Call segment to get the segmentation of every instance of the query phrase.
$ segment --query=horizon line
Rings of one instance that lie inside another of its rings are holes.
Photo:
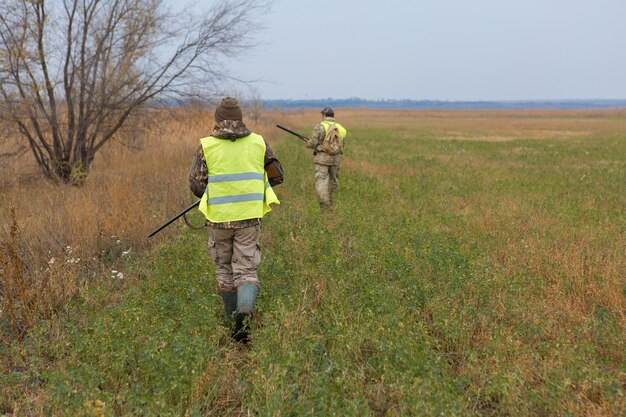
[[[399,98],[384,98],[370,99],[357,97],[335,98],[326,97],[324,98],[261,98],[262,101],[301,101],[305,102],[310,101],[353,101],[376,102],[433,102],[456,103],[530,103],[553,102],[626,102],[626,98],[570,98],[548,99],[459,99],[421,99]]]

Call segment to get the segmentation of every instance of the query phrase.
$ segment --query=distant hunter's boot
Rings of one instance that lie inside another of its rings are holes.
[[[224,325],[229,328],[233,327],[234,318],[234,314],[236,310],[237,304],[237,291],[220,291],[220,294],[223,300],[224,306]]]
[[[253,284],[242,284],[237,291],[237,296],[235,321],[235,325],[232,336],[234,340],[246,344],[248,341],[248,335],[250,327],[250,322],[254,308],[255,302],[258,292],[258,288]]]

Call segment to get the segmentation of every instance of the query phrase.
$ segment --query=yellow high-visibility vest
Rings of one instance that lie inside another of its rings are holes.
[[[262,218],[267,212],[271,211],[270,204],[280,203],[269,183],[264,168],[264,160],[266,145],[262,137],[254,133],[235,140],[221,139],[213,137],[200,138],[208,170],[208,184],[200,203],[199,209],[209,221],[216,223],[227,222],[257,218]]]
[[[340,123],[324,120],[320,122],[323,126],[326,134],[328,131],[328,126],[332,124],[336,125],[337,128],[342,138],[345,138],[347,134],[347,131]]]

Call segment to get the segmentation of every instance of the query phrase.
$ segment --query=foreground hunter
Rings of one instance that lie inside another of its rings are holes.
[[[335,121],[333,108],[326,107],[321,112],[323,118],[321,122],[314,127],[312,136],[307,143],[307,147],[314,149],[315,179],[315,185],[319,203],[322,208],[328,208],[332,206],[332,195],[338,190],[338,181],[340,164],[343,156],[344,139],[347,133],[346,129],[341,125]]]
[[[237,100],[228,96],[222,100],[215,112],[215,126],[210,136],[200,139],[201,144],[194,156],[189,177],[191,190],[197,197],[201,197],[199,208],[208,221],[208,244],[210,257],[215,261],[218,285],[223,302],[227,322],[230,326],[234,315],[233,339],[247,343],[249,326],[259,288],[257,271],[261,258],[259,243],[261,218],[271,210],[270,204],[279,203],[271,185],[282,183],[282,174],[278,180],[274,177],[269,181],[265,168],[279,162],[263,137],[250,131],[242,121],[242,113]]]

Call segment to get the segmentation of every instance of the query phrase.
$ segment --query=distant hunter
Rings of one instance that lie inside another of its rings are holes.
[[[319,203],[322,208],[330,208],[332,205],[332,195],[338,191],[338,183],[340,164],[343,158],[344,140],[347,134],[346,130],[342,125],[335,121],[335,114],[332,108],[326,107],[321,112],[323,118],[320,123],[315,126],[311,137],[307,143],[308,148],[314,149],[315,179],[315,186]]]

